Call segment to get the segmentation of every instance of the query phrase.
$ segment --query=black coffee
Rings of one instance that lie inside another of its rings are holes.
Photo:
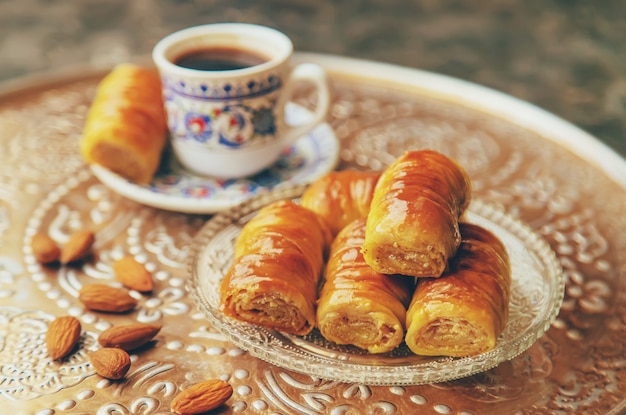
[[[261,55],[251,51],[233,48],[218,48],[210,48],[190,51],[173,60],[175,64],[182,67],[196,70],[211,71],[218,71],[240,69],[251,67],[265,62],[269,59]]]

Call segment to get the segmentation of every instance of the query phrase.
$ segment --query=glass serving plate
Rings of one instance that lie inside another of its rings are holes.
[[[461,378],[493,368],[502,362],[513,358],[528,348],[547,330],[558,314],[564,296],[564,276],[555,255],[547,243],[523,223],[501,211],[477,200],[473,201],[465,215],[465,220],[484,227],[500,238],[509,252],[512,268],[512,290],[509,320],[494,349],[488,352],[465,358],[415,356],[404,343],[389,354],[374,355],[352,346],[337,345],[324,339],[317,330],[306,336],[298,336],[281,333],[226,317],[219,312],[219,284],[233,258],[233,245],[243,226],[262,207],[279,199],[298,199],[305,186],[295,186],[255,197],[235,208],[216,215],[203,226],[194,242],[194,250],[189,263],[191,279],[190,288],[200,309],[211,323],[232,342],[252,355],[280,367],[316,377],[337,381],[379,385],[411,385],[440,382]]]

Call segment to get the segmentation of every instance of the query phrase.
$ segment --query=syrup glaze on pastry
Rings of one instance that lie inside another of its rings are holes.
[[[455,253],[460,242],[458,223],[459,218],[469,204],[471,193],[470,179],[461,166],[443,154],[429,150],[407,152],[391,164],[382,174],[376,186],[367,221],[365,241],[363,247],[365,261],[378,272],[389,274],[399,274],[418,277],[437,277],[442,274],[448,261]]]
[[[226,315],[230,317],[283,332],[301,335],[309,333],[315,327],[315,306],[317,298],[317,289],[332,236],[325,222],[315,213],[291,201],[278,201],[263,208],[244,227],[236,242],[234,262],[221,282],[220,291],[220,310]]]
[[[365,218],[360,218],[349,224],[339,232],[332,244],[317,310],[317,321],[320,332],[327,340],[340,344],[350,344],[373,353],[382,353],[391,351],[403,341],[405,324],[406,312],[413,290],[413,278],[380,274],[371,269],[363,259],[361,248],[365,234]]]
[[[88,114],[80,144],[81,153],[86,162],[99,164],[129,180],[138,183],[148,183],[156,172],[161,159],[161,154],[165,146],[167,133],[166,119],[161,90],[161,82],[156,70],[129,64],[119,64],[99,84]]]
[[[366,217],[369,211],[375,186],[380,176],[381,172],[367,171],[344,170],[331,172],[314,182],[303,192],[301,204],[317,213],[327,221],[334,236],[343,228],[356,219]]]
[[[450,261],[449,268],[440,278],[427,278],[419,280],[407,313],[407,332],[405,340],[409,348],[418,355],[443,356],[454,356],[458,357],[478,354],[492,349],[505,326],[508,318],[511,277],[509,258],[503,243],[487,230],[472,224],[460,223],[462,241],[457,253]]]

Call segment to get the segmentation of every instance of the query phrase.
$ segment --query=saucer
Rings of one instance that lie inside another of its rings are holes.
[[[93,173],[104,185],[122,196],[142,204],[157,208],[184,213],[203,214],[215,213],[235,206],[253,196],[267,192],[278,187],[309,183],[319,178],[335,168],[339,159],[340,144],[331,127],[327,124],[320,124],[313,130],[296,141],[292,146],[285,149],[276,163],[255,175],[238,179],[215,179],[201,176],[187,170],[176,160],[170,149],[165,150],[161,165],[150,183],[143,185],[134,183],[99,165],[94,164],[90,166]],[[286,109],[288,123],[297,124],[304,123],[312,114],[303,107],[290,103]]]

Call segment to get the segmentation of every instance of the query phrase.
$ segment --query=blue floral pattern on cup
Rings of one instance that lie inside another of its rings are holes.
[[[218,131],[218,142],[228,147],[239,147],[247,141],[246,137],[249,137],[249,130],[253,128],[252,124],[251,115],[249,109],[242,105],[224,106],[223,111],[220,111],[215,120]]]
[[[189,137],[199,142],[204,143],[213,135],[213,128],[211,119],[208,115],[194,112],[189,112],[185,114],[185,128]]]
[[[188,81],[178,81],[162,75],[162,83],[164,88],[174,94],[184,97],[202,101],[216,101],[243,100],[269,94],[281,88],[282,82],[280,75],[270,74],[264,78],[250,81],[245,84],[241,85],[234,84],[230,82],[226,82],[220,85],[208,85],[205,83],[196,83]]]
[[[262,135],[270,135],[275,134],[276,130],[276,123],[274,114],[270,108],[260,108],[253,111],[252,118],[252,123],[254,127],[254,133]]]
[[[253,141],[262,142],[276,134],[277,130],[275,109],[277,97],[275,92],[282,84],[280,77],[272,74],[265,79],[250,81],[243,85],[234,85],[229,82],[211,87],[205,83],[197,84],[170,79],[166,76],[162,77],[165,102],[168,112],[168,121],[173,138],[193,142],[204,145],[231,148],[238,148]],[[190,104],[189,98],[196,104]],[[254,97],[253,101],[246,100]],[[253,106],[248,102],[254,102]]]

